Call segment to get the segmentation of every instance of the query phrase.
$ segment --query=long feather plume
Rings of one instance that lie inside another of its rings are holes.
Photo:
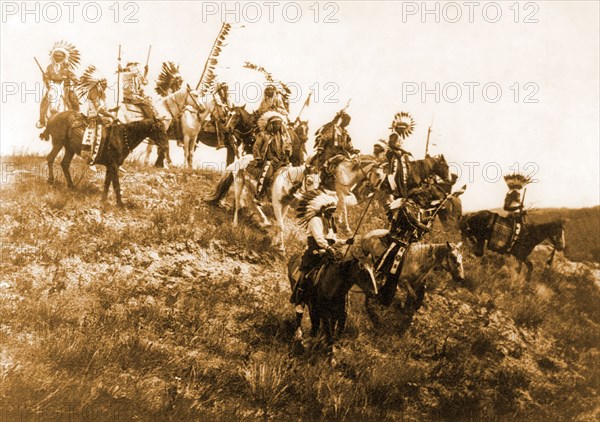
[[[226,44],[225,41],[231,29],[231,24],[224,22],[216,38],[210,53],[207,59],[201,76],[196,88],[200,90],[201,95],[205,95],[209,92],[211,92],[216,79],[216,75],[215,70],[218,63],[218,57]]]

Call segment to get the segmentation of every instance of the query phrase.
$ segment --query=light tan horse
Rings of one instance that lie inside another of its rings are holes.
[[[371,155],[359,155],[351,159],[342,159],[335,167],[334,173],[335,185],[335,189],[338,199],[338,208],[339,213],[338,220],[341,227],[349,233],[351,229],[348,221],[347,200],[352,188],[357,184],[366,181],[372,186],[373,191],[376,187],[385,176],[385,172],[383,168],[383,163],[377,160]]]

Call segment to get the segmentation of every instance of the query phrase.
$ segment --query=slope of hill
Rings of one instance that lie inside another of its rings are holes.
[[[332,368],[314,343],[303,352],[292,346],[292,318],[285,258],[272,251],[272,233],[256,229],[248,217],[238,229],[232,227],[230,210],[207,207],[200,199],[214,186],[218,174],[184,170],[161,171],[131,164],[123,178],[125,211],[100,202],[101,175],[77,177],[77,191],[68,191],[61,180],[51,189],[40,175],[24,173],[1,189],[2,253],[0,268],[0,399],[6,419],[43,420],[267,420],[597,420],[600,415],[598,392],[600,388],[600,293],[591,272],[584,268],[568,274],[542,270],[543,254],[538,255],[532,283],[525,283],[512,260],[492,253],[480,260],[465,252],[466,284],[454,285],[446,274],[436,273],[430,278],[424,306],[413,316],[403,316],[396,301],[383,315],[384,327],[375,330],[365,314],[362,294],[350,293],[350,323],[336,350],[338,365]],[[291,253],[302,248],[301,234],[292,223],[286,237]],[[42,157],[13,157],[18,168],[43,168]],[[457,232],[436,227],[429,240],[459,239]],[[361,232],[384,225],[376,207]],[[353,221],[358,221],[362,207],[353,209]]]

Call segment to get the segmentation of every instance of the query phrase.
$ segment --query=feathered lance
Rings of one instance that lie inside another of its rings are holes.
[[[149,65],[149,61],[152,45],[149,45],[149,47],[146,61],[144,69],[144,74],[143,76],[145,80],[147,77],[148,72],[149,68],[148,63]]]
[[[223,23],[221,28],[214,42],[209,55],[206,61],[200,78],[197,84],[195,89],[197,90],[203,82],[208,70],[209,74],[209,77],[215,75],[212,75],[212,67],[216,66],[217,62],[218,61],[214,58],[218,56],[221,51],[221,47],[223,44],[223,42],[231,27],[231,25],[227,23]]]
[[[310,100],[312,93],[311,91],[308,96],[301,109],[298,115],[294,121],[296,122],[300,121],[300,117],[302,114],[302,113],[307,106],[309,106]]]

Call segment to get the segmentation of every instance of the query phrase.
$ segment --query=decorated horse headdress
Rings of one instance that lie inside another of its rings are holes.
[[[314,216],[321,215],[327,210],[335,210],[337,207],[337,199],[335,196],[329,195],[321,191],[310,191],[300,195],[298,207],[296,208],[300,226],[305,228],[308,224],[308,223]]]
[[[106,78],[102,75],[94,65],[88,66],[79,80],[79,82],[76,87],[79,97],[82,98],[89,96],[90,91],[95,88],[98,89],[102,83],[106,84],[107,82]]]
[[[373,148],[375,153],[383,152],[387,150],[389,147],[387,143],[384,139],[379,139],[379,140],[375,142]]]
[[[50,57],[53,63],[56,63],[54,56],[55,53],[60,52],[65,55],[64,63],[66,63],[70,70],[74,70],[80,63],[80,54],[77,48],[72,44],[62,40],[57,42],[56,42],[52,48],[49,52]]]
[[[405,112],[399,112],[395,114],[390,129],[394,130],[402,139],[406,139],[413,132],[415,124],[413,118],[409,113]]]
[[[516,189],[517,190],[521,190],[525,186],[531,182],[531,177],[523,175],[519,173],[514,173],[509,175],[504,176],[504,179],[507,184],[508,188],[512,190]]]
[[[173,62],[170,61],[162,63],[161,73],[159,75],[156,81],[156,85],[155,90],[159,95],[164,96],[169,95],[169,87],[173,92],[180,89],[182,85],[183,80],[179,72],[179,65],[177,65]]]
[[[278,120],[282,122],[282,123],[286,121],[286,119],[284,115],[275,111],[267,111],[260,117],[257,123],[258,126],[261,131],[265,131],[269,123],[274,122],[272,121]]]

